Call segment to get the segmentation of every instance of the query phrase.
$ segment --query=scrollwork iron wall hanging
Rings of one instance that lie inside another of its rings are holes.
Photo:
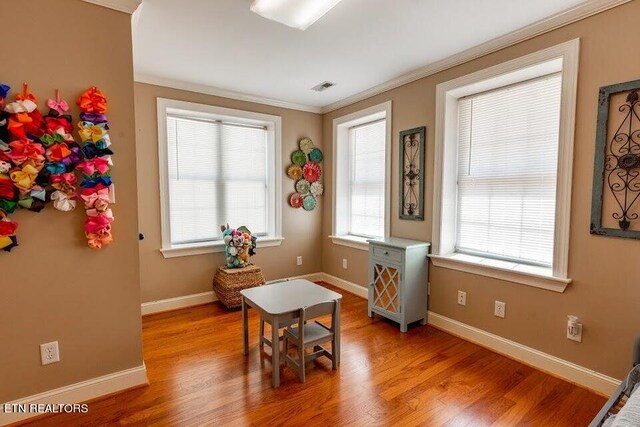
[[[424,176],[425,154],[425,127],[420,127],[400,132],[400,196],[399,211],[400,219],[415,220],[424,220]]]
[[[595,164],[593,186],[591,234],[640,239],[640,80],[600,88]]]

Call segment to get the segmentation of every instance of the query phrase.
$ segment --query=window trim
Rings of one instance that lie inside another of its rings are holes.
[[[500,279],[563,293],[571,280],[568,276],[568,267],[572,172],[579,51],[580,39],[575,39],[558,45],[439,84],[436,88],[435,160],[434,169],[434,193],[431,260],[436,267],[442,267]],[[476,261],[455,259],[455,235],[457,163],[457,100],[464,96],[550,72],[557,67],[561,63],[562,81],[555,221],[553,267],[547,276],[506,268],[484,265],[481,257]]]
[[[273,170],[268,170],[269,193],[267,203],[273,203],[266,212],[271,216],[268,220],[268,235],[259,239],[259,246],[264,247],[281,245],[282,239],[282,205],[281,201],[282,187],[281,165],[282,161],[281,141],[282,135],[282,125],[280,116],[271,115],[183,101],[161,98],[157,98],[159,176],[162,244],[160,251],[165,258],[220,252],[224,252],[224,243],[220,240],[176,245],[171,243],[171,235],[169,209],[170,203],[168,165],[167,115],[169,110],[182,111],[195,118],[220,119],[229,121],[241,119],[245,123],[262,125],[267,127],[269,138],[268,144],[273,146],[273,150],[268,150],[267,157],[268,164],[273,165]]]
[[[344,193],[337,190],[340,172],[338,159],[341,155],[339,144],[348,144],[349,128],[378,119],[384,119],[386,127],[385,148],[385,176],[384,237],[390,237],[391,175],[392,101],[387,101],[362,110],[337,118],[333,120],[333,135],[332,180],[333,184],[332,215],[332,234],[328,237],[336,244],[362,250],[368,250],[369,245],[367,241],[371,237],[363,237],[348,234],[344,232],[344,221],[341,222],[336,213],[339,206],[344,206],[345,201],[339,199],[343,198]]]

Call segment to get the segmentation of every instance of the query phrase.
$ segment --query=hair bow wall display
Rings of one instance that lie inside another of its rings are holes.
[[[294,187],[296,191],[288,197],[290,205],[295,208],[302,208],[308,211],[315,209],[317,202],[317,198],[323,194],[323,187],[320,181],[322,171],[320,165],[323,159],[323,154],[321,150],[316,147],[310,138],[306,137],[299,141],[299,150],[294,151],[291,156],[292,164],[288,167],[287,172],[288,177],[295,181]]]
[[[56,90],[56,98],[46,101],[50,111],[43,117],[38,110],[36,97],[30,93],[26,82],[14,102],[5,103],[10,87],[0,83],[0,248],[8,252],[17,245],[16,231],[18,224],[8,218],[18,207],[39,212],[47,201],[52,201],[55,209],[62,211],[72,211],[80,198],[86,208],[85,233],[90,248],[100,248],[112,241],[111,230],[113,215],[109,208],[111,187],[111,154],[108,122],[104,114],[107,109],[107,101],[103,93],[94,86],[82,94],[77,102],[81,112],[77,130],[83,144],[78,145],[72,136],[73,124],[69,105]],[[82,177],[79,183],[76,169]]]
[[[80,147],[75,142],[71,133],[73,126],[68,103],[60,98],[59,91],[56,91],[56,99],[48,99],[47,104],[50,109],[45,119],[46,133],[40,138],[42,143],[46,148],[45,156],[46,160],[44,173],[49,176],[49,181],[53,190],[50,197],[55,209],[62,211],[70,211],[76,208],[76,187],[77,179],[73,171],[81,157]]]
[[[109,128],[107,119],[104,114],[107,110],[107,101],[103,93],[97,87],[93,87],[83,93],[77,101],[81,111],[78,127],[78,133],[81,139],[81,151],[84,159],[75,168],[82,173],[80,196],[85,205],[87,217],[85,221],[85,234],[87,238],[88,245],[92,248],[98,249],[112,242],[111,225],[114,218],[109,206],[111,187],[111,170],[112,162],[111,157],[113,153],[109,148],[111,144],[108,132]]]

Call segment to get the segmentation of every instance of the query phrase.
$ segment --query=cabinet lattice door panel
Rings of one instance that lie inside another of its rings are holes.
[[[419,321],[424,325],[427,319],[428,294],[427,290],[428,274],[428,266],[427,257],[430,243],[391,237],[389,238],[368,240],[369,246],[369,278],[368,301],[368,315],[372,317],[377,314],[399,323],[401,332],[406,332],[408,323]]]
[[[400,281],[399,272],[397,268],[376,263],[374,266],[374,296],[373,294],[374,304],[377,307],[393,313],[399,313],[400,309],[399,289]]]

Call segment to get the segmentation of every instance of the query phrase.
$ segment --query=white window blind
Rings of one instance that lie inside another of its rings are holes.
[[[551,266],[553,258],[556,190],[561,87],[561,74],[547,76],[463,98],[459,101],[458,136],[458,159],[456,251],[476,255],[541,266]]]
[[[385,175],[385,145],[386,123],[385,119],[375,121],[349,128],[350,177],[349,200],[350,219],[349,234],[364,237],[384,237]]]
[[[167,115],[168,158],[171,244],[184,244],[220,240],[220,225],[228,222],[235,226],[246,225],[255,235],[267,234],[267,128],[171,115]]]

